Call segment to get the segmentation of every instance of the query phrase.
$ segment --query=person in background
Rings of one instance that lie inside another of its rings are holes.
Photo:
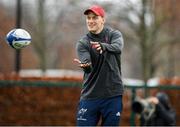
[[[155,105],[155,111],[151,117],[147,120],[143,117],[143,114],[140,118],[140,122],[141,126],[175,126],[176,124],[176,114],[173,108],[171,107],[170,102],[168,95],[162,92],[160,92],[154,97],[152,97],[148,98],[148,101],[153,104]]]
[[[120,31],[115,30],[110,27],[105,26],[105,11],[100,5],[94,5],[84,11],[84,15],[86,16],[86,20],[87,28],[89,32],[80,39],[76,45],[76,49],[78,58],[73,60],[83,69],[84,73],[83,85],[77,113],[77,126],[96,126],[101,118],[101,126],[117,126],[120,124],[120,120],[122,109],[123,85],[121,77],[121,60],[120,58],[124,44],[122,35]]]

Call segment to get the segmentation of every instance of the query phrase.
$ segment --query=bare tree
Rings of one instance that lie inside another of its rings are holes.
[[[150,78],[154,76],[157,72],[159,67],[165,64],[166,63],[162,63],[162,58],[161,60],[162,54],[160,54],[160,50],[161,51],[167,48],[167,47],[173,40],[177,40],[178,37],[174,35],[170,36],[168,28],[168,22],[171,24],[173,23],[168,21],[172,19],[173,11],[174,10],[168,10],[166,9],[170,6],[166,7],[164,3],[163,5],[161,0],[161,4],[158,4],[156,0],[139,0],[137,4],[136,2],[135,4],[131,1],[126,1],[126,5],[123,9],[119,10],[119,15],[115,16],[117,22],[118,20],[122,21],[118,24],[116,21],[115,26],[120,28],[121,29],[122,29],[125,34],[125,38],[131,42],[134,42],[130,44],[136,46],[140,49],[141,53],[141,57],[142,77],[145,82]],[[166,4],[172,6],[177,5],[177,1],[168,1],[172,4]],[[172,55],[170,55],[171,60],[172,59]],[[177,28],[177,25],[173,26]],[[171,68],[172,70],[172,66],[171,64]],[[174,12],[176,12],[175,9]]]

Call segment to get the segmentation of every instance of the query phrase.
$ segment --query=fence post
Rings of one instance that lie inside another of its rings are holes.
[[[130,126],[135,126],[135,114],[130,107],[131,112],[130,119]],[[131,107],[134,100],[135,100],[136,94],[136,88],[132,88],[131,91],[132,95],[131,96]]]

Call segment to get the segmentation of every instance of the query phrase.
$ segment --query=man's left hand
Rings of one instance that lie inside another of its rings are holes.
[[[99,52],[101,55],[103,51],[101,45],[100,46],[99,42],[90,42],[92,46],[92,48],[95,48],[98,52],[99,50]]]

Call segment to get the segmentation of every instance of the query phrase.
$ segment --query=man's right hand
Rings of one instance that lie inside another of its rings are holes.
[[[75,58],[74,61],[75,62],[77,63],[79,67],[84,68],[86,68],[90,66],[92,64],[90,63],[83,63],[78,59]]]

